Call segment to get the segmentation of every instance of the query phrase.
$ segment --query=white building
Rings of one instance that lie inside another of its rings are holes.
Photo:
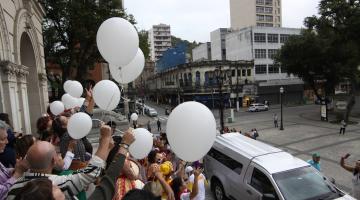
[[[48,103],[47,81],[44,56],[42,29],[42,22],[44,13],[44,9],[38,1],[34,0],[4,0],[0,2],[0,103],[0,112],[8,113],[14,129],[14,131],[30,134],[36,132],[36,120],[44,113],[46,113],[46,107]]]
[[[231,29],[239,29],[251,26],[256,26],[277,27],[281,27],[282,21],[281,16],[281,0],[230,0],[230,9]]]
[[[288,75],[278,66],[274,65],[273,58],[286,40],[287,40],[290,35],[296,35],[300,34],[300,29],[289,28],[271,27],[249,27],[231,33],[226,36],[226,44],[227,60],[254,60],[254,67],[255,75],[254,77],[256,81],[261,81],[279,79],[289,79]]]
[[[154,25],[148,32],[148,38],[150,50],[150,57],[152,61],[157,61],[167,49],[171,47],[171,36],[170,25],[162,24],[158,24],[160,25]]]
[[[214,60],[225,60],[226,58],[226,51],[225,40],[226,34],[230,33],[230,29],[224,28],[220,28],[215,30],[210,33],[211,47],[211,59]]]
[[[193,61],[210,60],[211,60],[211,44],[209,41],[198,46],[192,50],[192,57]]]

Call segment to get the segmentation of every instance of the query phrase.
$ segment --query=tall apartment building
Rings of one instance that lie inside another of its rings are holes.
[[[226,60],[226,46],[225,42],[226,34],[230,33],[230,29],[226,28],[220,28],[215,30],[210,33],[211,47],[211,60]]]
[[[239,29],[251,26],[279,27],[281,27],[282,22],[281,5],[281,0],[230,0],[230,7],[231,29]]]
[[[257,89],[258,102],[269,101],[275,104],[279,102],[279,87],[283,85],[287,92],[286,97],[286,102],[301,102],[303,95],[303,81],[297,77],[287,74],[287,72],[278,65],[274,63],[274,57],[278,52],[282,45],[286,42],[290,35],[296,35],[300,34],[301,29],[276,27],[258,27],[254,26],[241,29],[241,30],[234,31],[226,35],[226,59],[231,61],[244,60],[254,60],[253,73],[254,81],[258,84]]]
[[[150,50],[150,57],[152,61],[157,61],[162,55],[165,51],[171,47],[171,38],[170,25],[162,24],[158,24],[160,25],[153,25],[153,26],[148,32],[148,38]]]

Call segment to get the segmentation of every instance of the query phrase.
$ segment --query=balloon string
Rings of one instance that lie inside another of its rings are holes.
[[[108,109],[115,95],[115,92],[114,92],[108,104],[107,105],[105,110],[109,110]]]

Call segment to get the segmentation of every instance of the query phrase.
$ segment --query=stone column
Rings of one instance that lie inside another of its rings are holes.
[[[22,112],[21,115],[22,121],[22,125],[24,128],[23,132],[26,134],[31,134],[31,124],[29,108],[29,104],[27,86],[27,77],[29,73],[28,71],[28,67],[22,65],[18,65],[18,70],[19,68],[17,76],[18,80],[19,98],[20,99],[19,104],[21,108]]]
[[[24,132],[25,130],[23,129],[22,122],[22,112],[19,101],[19,92],[17,82],[17,75],[19,71],[18,65],[15,64],[9,61],[4,61],[0,63],[1,70],[1,74],[3,82],[2,81],[4,92],[4,99],[5,107],[9,109],[7,109],[7,113],[9,114],[10,120],[14,129],[14,131],[19,132]]]

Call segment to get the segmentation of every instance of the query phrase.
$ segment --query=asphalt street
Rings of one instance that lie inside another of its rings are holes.
[[[351,193],[351,174],[342,169],[339,164],[341,156],[350,153],[351,155],[348,160],[349,164],[354,164],[355,160],[360,159],[360,124],[348,125],[345,135],[339,135],[339,131],[340,125],[322,121],[320,121],[320,107],[317,105],[311,105],[291,107],[284,107],[283,113],[284,131],[274,128],[273,120],[273,116],[276,112],[280,120],[280,110],[278,105],[270,106],[270,111],[252,113],[246,112],[246,109],[241,109],[240,112],[234,112],[235,120],[233,123],[224,123],[230,128],[236,128],[237,131],[247,132],[254,128],[258,130],[260,136],[259,140],[282,149],[306,161],[310,159],[313,152],[318,152],[321,156],[321,162],[322,172],[328,177],[335,178],[337,186],[347,192]],[[165,105],[157,105],[152,102],[145,102],[145,104],[156,109],[158,113],[158,117],[149,117],[140,115],[138,122],[140,126],[146,127],[147,122],[151,121],[152,131],[156,136],[158,134],[156,120],[160,119],[162,126],[162,131],[166,131],[166,123],[169,116],[165,115]],[[219,110],[215,109],[212,111],[216,119],[219,128]],[[224,116],[225,121],[230,115],[230,110],[226,109]],[[121,131],[127,128],[130,124],[126,124],[118,127]],[[213,199],[208,188],[206,199]],[[352,119],[352,121],[359,121],[360,119]]]

